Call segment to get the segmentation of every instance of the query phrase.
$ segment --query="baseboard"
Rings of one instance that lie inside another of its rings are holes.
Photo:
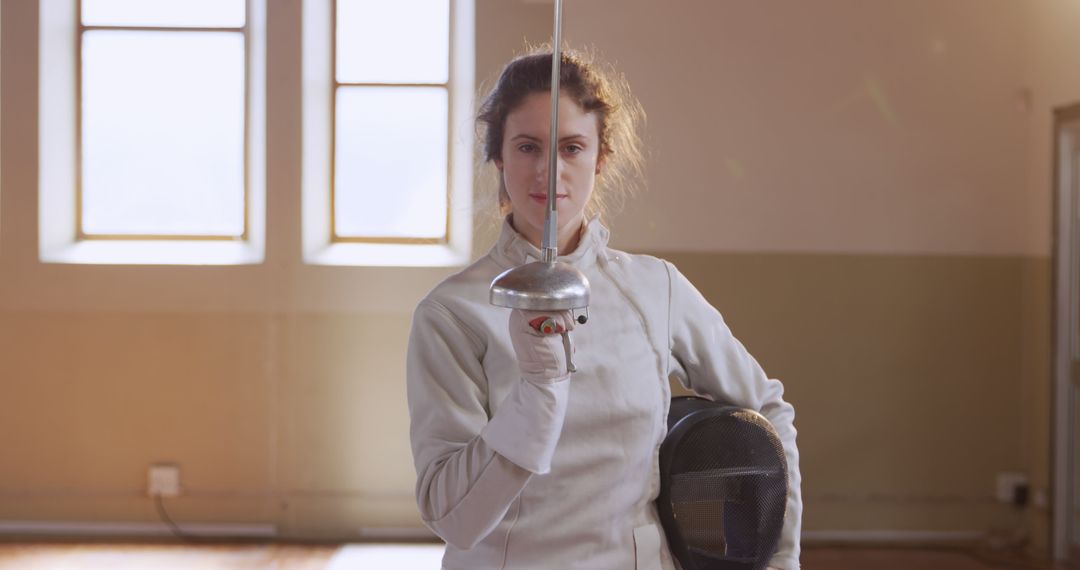
[[[926,530],[809,530],[802,533],[802,542],[807,543],[819,542],[874,543],[948,543],[977,542],[986,538],[986,532],[972,530],[948,531]],[[361,540],[373,542],[422,541],[439,541],[437,535],[427,528],[405,527],[399,528],[377,527],[364,527],[360,529]]]
[[[0,536],[27,536],[136,537],[173,536],[172,530],[165,523],[137,522],[24,521],[14,520],[0,520]],[[820,530],[803,532],[801,538],[804,544],[819,542],[868,543],[921,543],[972,542],[986,538],[986,533],[979,531],[910,531],[888,530]],[[195,536],[222,537],[273,538],[277,536],[277,526],[272,524],[218,523],[181,523],[177,525],[183,533]],[[359,537],[366,541],[425,541],[438,539],[431,531],[422,527],[363,527],[358,530]]]
[[[897,530],[821,530],[817,531],[804,531],[800,537],[803,544],[819,542],[824,543],[892,543],[896,544],[917,543],[956,543],[980,541],[986,537],[986,533],[982,531],[919,531]]]
[[[887,530],[825,530],[823,531],[803,531],[801,538],[803,543],[825,542],[830,543],[959,543],[980,541],[986,537],[986,533],[979,531],[909,531]],[[359,529],[359,535],[363,540],[375,542],[416,541],[435,541],[439,538],[428,529],[423,527],[364,527]]]
[[[363,527],[359,529],[359,534],[362,540],[373,542],[428,542],[441,541],[438,536],[428,529],[424,527]]]
[[[0,520],[0,536],[59,536],[82,537],[173,537],[173,530],[164,523],[142,522],[104,522]],[[277,534],[277,526],[272,524],[216,523],[180,523],[176,525],[182,533],[197,537],[236,538],[274,538]]]

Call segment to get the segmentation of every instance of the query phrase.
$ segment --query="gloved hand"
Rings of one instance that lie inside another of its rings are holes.
[[[509,317],[509,330],[510,338],[518,360],[519,368],[524,379],[533,382],[550,382],[564,377],[572,371],[568,369],[567,346],[572,355],[573,347],[568,334],[575,327],[571,311],[537,311],[514,309]],[[555,323],[557,332],[545,333],[537,330],[529,323],[541,317],[549,317]]]
[[[532,473],[543,474],[550,472],[552,459],[559,439],[566,413],[570,386],[567,354],[573,350],[568,337],[574,323],[569,311],[535,311],[513,310],[509,318],[509,332],[512,345],[518,360],[521,377],[502,401],[488,423],[481,431],[481,436],[494,451]],[[546,334],[533,328],[529,322],[542,317],[549,317],[555,325],[555,332]]]

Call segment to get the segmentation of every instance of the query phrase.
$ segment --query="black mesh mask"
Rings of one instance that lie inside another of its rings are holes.
[[[685,570],[762,570],[775,553],[784,522],[788,486],[787,465],[782,444],[774,428],[762,415],[751,410],[718,403],[696,397],[677,397],[672,399],[668,420],[669,431],[660,449],[661,490],[657,501],[659,514],[672,552]]]

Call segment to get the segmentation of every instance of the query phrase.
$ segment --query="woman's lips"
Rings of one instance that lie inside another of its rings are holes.
[[[542,194],[530,193],[529,198],[539,203],[547,203],[547,193]],[[569,196],[566,194],[556,194],[556,200],[567,198]]]

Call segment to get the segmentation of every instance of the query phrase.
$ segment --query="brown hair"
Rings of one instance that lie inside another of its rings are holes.
[[[638,101],[634,98],[624,77],[590,55],[574,50],[561,52],[560,75],[560,91],[580,106],[583,111],[594,113],[598,120],[599,152],[598,160],[604,161],[595,189],[586,210],[588,214],[610,213],[643,182],[643,159],[639,131],[644,119],[644,113]],[[504,68],[494,86],[481,103],[477,120],[484,162],[491,162],[501,157],[506,118],[529,94],[551,91],[552,55],[550,46],[543,46],[511,60]],[[501,175],[499,181],[499,206],[503,214],[508,213],[509,202]]]

